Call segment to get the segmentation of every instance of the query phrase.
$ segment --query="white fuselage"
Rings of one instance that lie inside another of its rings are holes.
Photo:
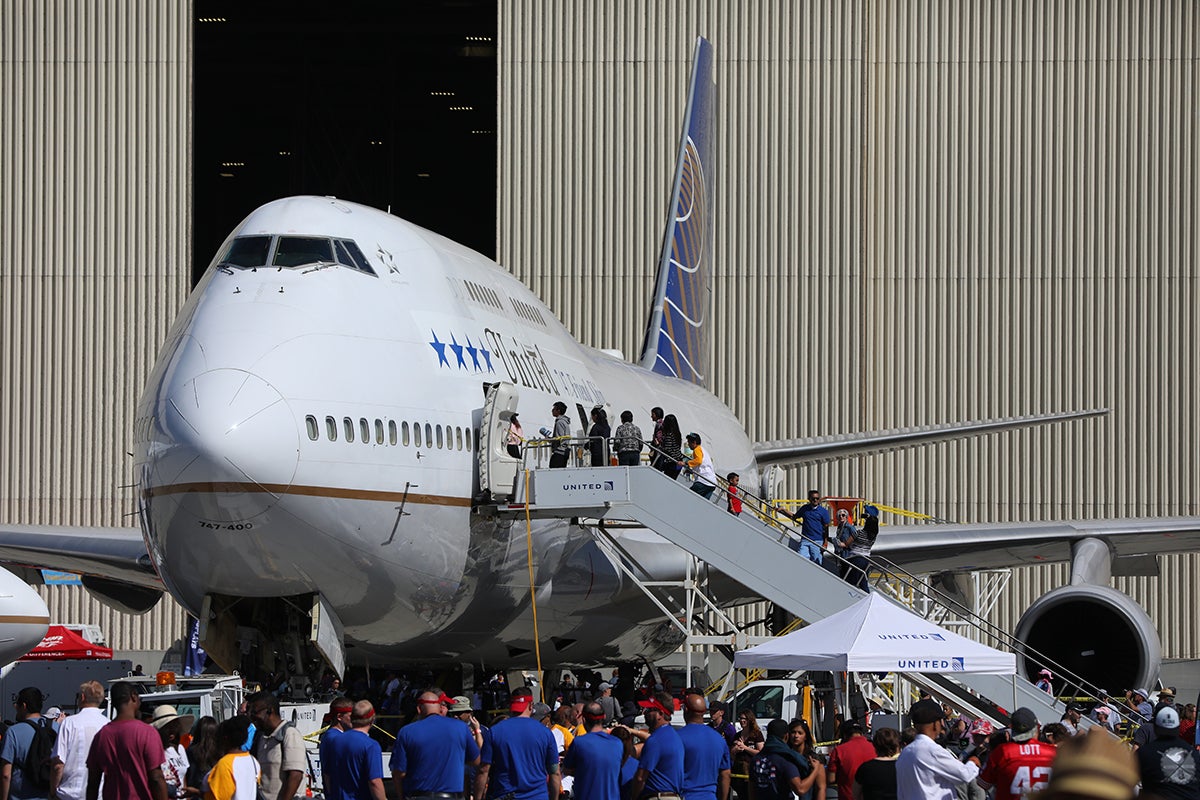
[[[505,381],[519,386],[521,419],[527,436],[552,423],[551,404],[562,399],[579,434],[576,404],[632,411],[646,438],[652,431],[649,408],[661,406],[703,437],[720,471],[737,470],[751,486],[756,479],[752,445],[734,414],[711,394],[691,384],[659,376],[579,344],[527,287],[491,261],[448,240],[376,210],[323,197],[279,200],[254,212],[231,236],[310,236],[357,242],[376,275],[345,266],[209,267],[171,330],[137,411],[137,465],[149,551],[168,590],[194,614],[207,596],[284,597],[319,592],[338,613],[349,643],[399,658],[519,660],[532,643],[524,525],[486,520],[471,512],[478,485],[476,449],[486,383]],[[558,521],[533,526],[541,638],[563,641],[561,658],[578,662],[635,655],[675,645],[634,588],[627,586],[585,530]],[[647,531],[625,535],[654,570],[681,571],[683,555]]]

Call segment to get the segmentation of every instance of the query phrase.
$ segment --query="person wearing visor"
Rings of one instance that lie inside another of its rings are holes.
[[[684,782],[684,750],[682,741],[671,725],[674,701],[671,695],[665,692],[657,692],[649,699],[639,701],[651,733],[644,743],[639,762],[639,767],[631,784],[631,797],[635,800],[646,800],[650,798],[681,798]]]
[[[397,796],[401,798],[433,800],[463,800],[465,767],[479,765],[481,752],[472,730],[458,720],[447,717],[447,707],[453,705],[453,699],[437,692],[425,691],[417,698],[419,720],[403,727],[396,738],[390,763],[390,767]]]
[[[487,797],[495,800],[559,800],[561,782],[558,749],[554,736],[549,729],[533,717],[533,693],[525,687],[513,691],[510,703],[511,717],[492,726],[490,739],[486,741],[482,750],[480,771],[487,783]]]
[[[955,800],[957,785],[975,780],[980,770],[980,759],[974,754],[962,763],[949,751],[935,741],[946,729],[945,712],[935,700],[920,700],[910,708],[910,719],[917,732],[914,741],[902,750],[896,765],[898,800]]]
[[[385,800],[385,791],[383,779],[381,746],[369,734],[375,722],[375,709],[369,701],[361,700],[354,704],[351,716],[351,730],[333,739],[327,750],[330,760],[329,764],[322,763],[327,797],[340,797],[349,800]],[[461,774],[458,786],[461,792]]]

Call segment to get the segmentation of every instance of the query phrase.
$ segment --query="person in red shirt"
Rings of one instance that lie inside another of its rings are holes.
[[[118,716],[97,732],[87,758],[89,777],[86,795],[88,800],[99,800],[103,777],[103,800],[167,800],[167,787],[161,767],[166,758],[158,730],[138,719],[140,700],[135,687],[129,683],[115,683],[111,691],[111,700]]]
[[[1055,745],[1040,742],[1037,737],[1040,729],[1036,716],[1030,709],[1021,707],[1012,714],[1009,740],[992,749],[986,764],[976,782],[985,790],[995,786],[995,800],[1020,800],[1045,788],[1051,777],[1051,767],[1057,751]]]
[[[738,486],[740,479],[739,473],[732,472],[727,475],[727,508],[728,512],[735,515],[739,515],[742,511],[742,502],[740,498]]]
[[[848,720],[843,722],[839,730],[841,743],[834,748],[829,757],[828,772],[836,780],[838,800],[853,800],[853,788],[855,776],[860,765],[877,758],[875,747],[863,733],[862,727],[857,721]]]

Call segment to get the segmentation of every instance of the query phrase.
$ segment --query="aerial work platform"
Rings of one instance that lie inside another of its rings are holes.
[[[528,507],[521,502],[496,506],[495,514],[535,518],[576,518],[606,521],[636,521],[764,598],[811,623],[849,607],[866,595],[842,578],[791,549],[788,543],[798,534],[746,511],[738,517],[690,490],[686,484],[671,479],[653,468],[643,466],[542,469],[528,471],[528,489],[519,486],[518,497],[528,497]],[[904,673],[910,682],[942,696],[967,710],[1006,724],[1008,710],[1025,705],[1043,719],[1058,719],[1064,707],[1024,678],[998,675],[954,673],[953,678],[943,675]]]

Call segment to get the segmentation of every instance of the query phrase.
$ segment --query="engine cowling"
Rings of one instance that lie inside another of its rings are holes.
[[[1015,637],[1033,650],[1046,655],[1053,662],[1117,696],[1127,689],[1150,686],[1158,679],[1161,665],[1161,644],[1158,633],[1145,611],[1129,596],[1111,587],[1097,584],[1076,584],[1062,587],[1045,594],[1029,607],[1016,626]],[[1036,681],[1038,671],[1046,666],[1033,654],[1018,653],[1018,672],[1032,681]]]

